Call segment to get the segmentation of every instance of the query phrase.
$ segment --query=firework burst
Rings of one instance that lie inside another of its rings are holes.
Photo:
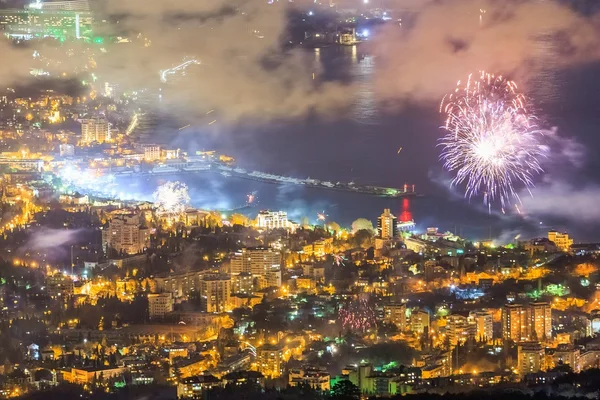
[[[345,258],[343,254],[333,254],[334,264],[338,266],[345,266],[344,262],[345,260]]]
[[[181,215],[189,204],[190,202],[190,197],[188,193],[188,189],[185,184],[178,182],[168,182],[158,187],[159,188],[153,193],[154,203],[159,215],[170,217],[175,217]]]
[[[339,316],[344,330],[349,330],[357,332],[364,333],[370,329],[376,327],[376,314],[374,309],[366,298],[362,298],[345,304],[339,311]]]
[[[447,131],[440,143],[442,150],[441,155],[445,168],[454,174],[452,185],[465,186],[465,197],[469,198],[482,195],[484,203],[490,208],[493,202],[499,201],[503,210],[514,201],[515,207],[521,202],[514,186],[523,186],[529,190],[533,185],[533,178],[543,171],[538,160],[546,155],[546,147],[540,144],[543,132],[537,125],[535,117],[528,112],[524,95],[518,92],[516,83],[498,76],[482,72],[477,76],[470,76],[465,84],[458,83],[455,92],[443,98],[439,111],[447,116],[443,128]]]

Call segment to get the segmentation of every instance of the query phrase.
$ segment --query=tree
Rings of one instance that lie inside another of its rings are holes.
[[[359,218],[353,222],[351,226],[352,230],[352,233],[355,233],[361,230],[366,230],[370,232],[374,232],[374,228],[372,222],[364,218]]]
[[[360,390],[358,387],[348,380],[342,380],[334,385],[331,392],[331,399],[336,400],[360,400]]]

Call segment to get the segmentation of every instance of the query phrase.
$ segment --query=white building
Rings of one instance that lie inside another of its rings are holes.
[[[161,159],[161,147],[158,145],[152,144],[148,144],[150,145],[145,145],[143,146],[144,154],[144,160],[149,162],[156,161]]]
[[[74,146],[71,144],[60,144],[59,147],[59,153],[61,157],[68,156],[74,156],[75,152],[74,150]]]
[[[83,120],[81,127],[82,139],[83,144],[99,143],[103,143],[111,140],[111,136],[110,129],[108,121],[104,118],[98,117],[89,119]]]
[[[163,318],[168,313],[173,311],[174,302],[172,293],[159,293],[157,294],[148,294],[148,298],[149,316],[150,319],[157,318]]]
[[[287,212],[283,211],[272,211],[264,210],[260,211],[257,217],[257,227],[269,230],[276,229],[285,229],[289,228]]]

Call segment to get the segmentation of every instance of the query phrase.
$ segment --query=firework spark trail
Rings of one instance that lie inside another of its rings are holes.
[[[334,264],[338,266],[345,266],[344,262],[345,258],[343,254],[334,254],[333,256],[334,260]]]
[[[513,199],[516,205],[521,203],[514,185],[523,185],[529,190],[533,185],[534,176],[543,172],[538,159],[546,156],[547,148],[539,143],[543,134],[536,122],[536,118],[527,111],[525,96],[518,92],[516,84],[499,76],[495,76],[482,71],[478,77],[470,76],[465,85],[459,81],[455,90],[452,94],[445,96],[439,109],[446,117],[444,128],[447,132],[439,143],[442,149],[441,155],[445,168],[455,174],[451,185],[465,185],[465,197],[469,198],[483,194],[483,201],[490,209],[492,204],[499,199],[503,212]]]
[[[154,204],[157,209],[157,214],[172,217],[178,216],[183,213],[189,204],[190,202],[190,197],[188,193],[188,189],[185,184],[178,182],[168,182],[158,187],[158,188],[153,195],[155,202]]]
[[[342,323],[342,328],[346,330],[350,330],[363,333],[375,327],[376,327],[376,314],[374,308],[369,303],[368,299],[363,298],[358,300],[348,303],[339,310],[339,316]]]

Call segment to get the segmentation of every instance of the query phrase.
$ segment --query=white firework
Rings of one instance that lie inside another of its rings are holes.
[[[159,188],[153,193],[154,203],[158,214],[164,216],[175,217],[182,214],[190,203],[190,198],[187,186],[180,182],[168,182],[158,187]]]

